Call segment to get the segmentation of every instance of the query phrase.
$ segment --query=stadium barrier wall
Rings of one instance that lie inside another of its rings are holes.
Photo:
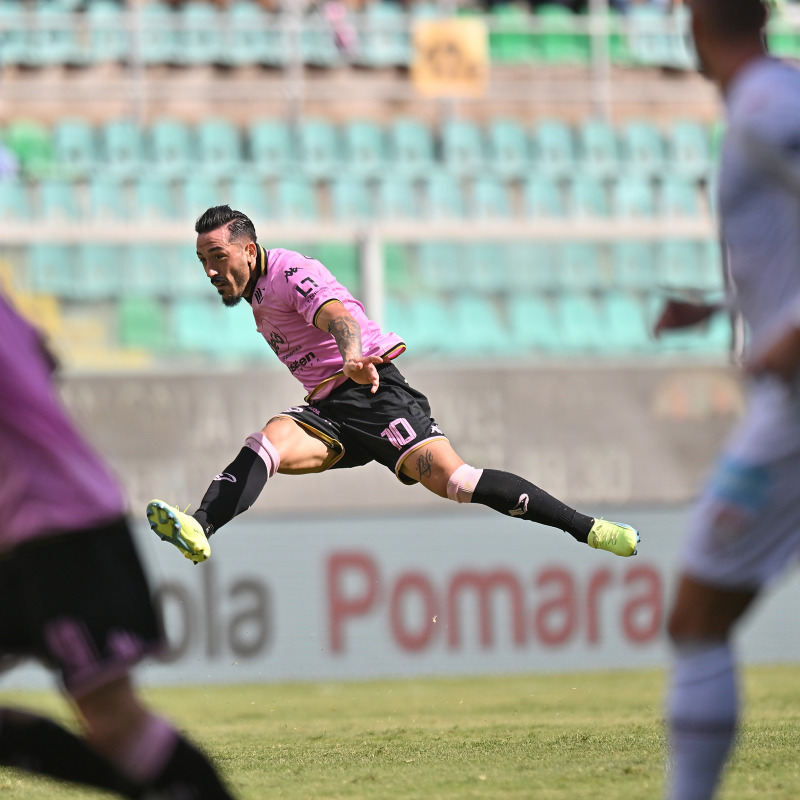
[[[669,654],[662,629],[673,585],[673,564],[686,519],[685,509],[601,508],[602,513],[640,525],[643,538],[640,555],[626,560],[576,544],[565,534],[464,505],[438,514],[353,514],[349,516],[243,517],[212,539],[212,560],[194,568],[170,546],[158,541],[139,517],[135,522],[136,540],[152,575],[156,598],[164,611],[172,647],[163,661],[146,664],[137,679],[146,685],[190,685],[283,681],[349,680],[434,675],[534,673],[665,666]],[[745,663],[800,661],[793,610],[800,600],[798,582],[787,582],[745,624],[738,641]],[[0,686],[38,688],[50,683],[42,668],[26,666],[6,675]]]

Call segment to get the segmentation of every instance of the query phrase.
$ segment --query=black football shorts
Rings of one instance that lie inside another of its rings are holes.
[[[144,656],[162,650],[165,645],[161,620],[153,605],[148,585],[126,521],[120,520],[85,531],[65,533],[24,543],[0,558],[0,653],[4,656],[33,656],[49,667],[57,670],[67,692],[78,697],[123,675]]]
[[[381,383],[376,393],[371,393],[371,385],[362,385],[349,380],[336,388],[327,397],[306,405],[293,407],[277,416],[290,417],[324,441],[336,455],[329,468],[350,468],[376,461],[393,470],[400,481],[406,484],[414,484],[418,481],[400,472],[403,463],[409,455],[429,441],[445,437],[431,416],[430,403],[422,393],[412,388],[392,362],[377,365]]]

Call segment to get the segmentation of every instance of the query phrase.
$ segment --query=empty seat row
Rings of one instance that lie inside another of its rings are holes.
[[[450,296],[463,292],[508,298],[520,293],[536,293],[543,296],[574,291],[604,292],[618,288],[643,293],[657,291],[700,291],[716,298],[723,290],[718,244],[704,241],[669,240],[661,243],[623,242],[607,245],[585,242],[496,244],[424,243],[414,246],[384,245],[384,265],[387,291],[392,297]],[[40,243],[29,246],[24,266],[15,279],[26,292],[51,294],[67,300],[96,300],[143,294],[149,296],[207,296],[211,293],[190,239],[185,245],[143,244],[85,244],[74,246]],[[353,293],[360,293],[360,268],[356,245],[331,243],[307,245],[280,242],[322,261]]]
[[[326,219],[339,222],[424,220],[430,222],[468,219],[482,221],[613,218],[621,220],[703,218],[709,214],[709,187],[672,175],[659,182],[638,176],[625,176],[609,181],[585,175],[562,181],[546,177],[531,177],[518,184],[491,177],[463,179],[446,172],[434,172],[422,180],[391,176],[371,180],[346,176],[320,182],[301,176],[266,179],[245,172],[228,180],[197,176],[177,180],[147,173],[131,181],[109,176],[95,176],[84,182],[49,177],[38,181],[0,180],[0,221],[115,221],[121,223],[148,220],[194,220],[210,206],[228,204],[256,219],[309,220]]]
[[[705,178],[711,171],[718,130],[696,120],[676,120],[663,128],[641,118],[616,125],[592,118],[576,125],[554,119],[540,119],[530,124],[499,118],[485,124],[464,120],[447,120],[439,128],[411,118],[398,118],[386,125],[360,120],[337,124],[321,119],[304,119],[296,125],[277,119],[258,119],[242,128],[223,120],[209,120],[192,125],[173,118],[158,118],[145,128],[123,119],[95,126],[86,120],[66,119],[49,128],[31,121],[17,120],[0,132],[0,141],[18,157],[22,171],[31,175],[55,174],[83,176],[99,172],[128,176],[139,175],[142,170],[175,177],[189,172],[221,177],[245,166],[263,177],[302,173],[310,177],[331,177],[344,172],[365,178],[391,173],[420,178],[438,166],[461,177],[487,173],[508,179],[521,178],[533,172],[559,178],[582,174],[605,178],[624,173],[654,177],[669,173],[695,179]]]

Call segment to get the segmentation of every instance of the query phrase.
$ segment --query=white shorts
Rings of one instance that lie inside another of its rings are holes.
[[[754,387],[749,399],[749,410],[732,435],[690,517],[689,528],[681,549],[680,566],[683,572],[703,583],[729,589],[758,590],[794,563],[800,555],[800,402],[774,381],[765,381]]]

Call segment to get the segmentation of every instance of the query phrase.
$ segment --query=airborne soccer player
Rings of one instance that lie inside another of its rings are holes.
[[[249,508],[275,473],[298,474],[361,466],[376,460],[393,471],[403,484],[420,483],[431,492],[459,503],[479,503],[507,515],[562,529],[578,541],[620,556],[634,556],[639,536],[636,528],[587,516],[567,506],[520,476],[492,469],[481,469],[464,463],[435,422],[426,397],[408,384],[393,362],[406,348],[395,333],[385,333],[365,315],[364,309],[321,263],[290,250],[261,248],[251,219],[225,205],[208,209],[196,222],[197,256],[226,307],[244,300],[251,305],[257,329],[307,392],[306,405],[295,406],[271,418],[263,429],[250,435],[234,460],[213,479],[198,508],[191,516],[156,499],[148,503],[147,516],[154,531],[196,563],[210,557],[209,537],[234,517]]]

